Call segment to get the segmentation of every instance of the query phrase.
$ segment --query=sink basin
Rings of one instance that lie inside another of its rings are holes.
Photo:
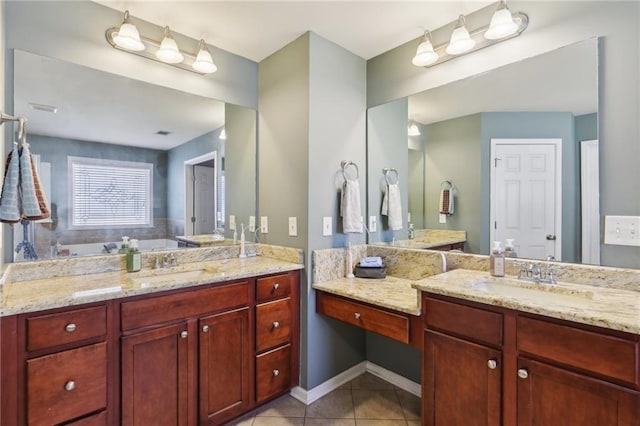
[[[181,284],[199,282],[212,278],[212,275],[219,273],[220,269],[216,267],[205,267],[198,269],[185,270],[165,269],[153,270],[143,275],[133,276],[131,277],[132,281],[144,287],[162,284]]]
[[[593,298],[593,292],[582,288],[577,285],[565,283],[552,284],[544,283],[537,283],[521,280],[511,278],[501,277],[486,276],[468,283],[468,286],[476,289],[502,293],[518,291],[525,291],[542,292],[566,296],[589,298]]]

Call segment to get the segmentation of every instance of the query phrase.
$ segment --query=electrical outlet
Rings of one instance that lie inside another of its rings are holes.
[[[268,233],[268,217],[266,216],[261,216],[261,221],[260,219],[261,225],[261,233],[266,234]]]
[[[289,236],[297,236],[297,218],[295,217],[289,217],[288,220],[288,232]]]
[[[255,232],[256,220],[255,216],[249,216],[249,232]]]
[[[407,215],[407,223],[411,223],[411,212],[408,212]]]
[[[377,216],[370,216],[369,219],[369,231],[370,233],[377,232]]]
[[[238,229],[236,227],[236,222],[235,215],[230,215],[229,218],[229,228],[232,230]]]
[[[332,217],[323,217],[323,236],[331,236],[332,234]]]

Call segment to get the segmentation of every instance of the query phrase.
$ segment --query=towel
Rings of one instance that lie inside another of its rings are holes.
[[[342,189],[341,202],[341,206],[340,206],[343,223],[343,233],[362,233],[362,216],[360,202],[360,195],[359,184],[357,180],[345,179]]]
[[[8,223],[17,223],[20,219],[20,211],[18,199],[19,173],[19,153],[17,144],[14,144],[13,150],[9,154],[6,161],[4,180],[0,197],[0,221]]]
[[[451,189],[442,189],[440,195],[440,199],[439,203],[440,209],[440,214],[453,215],[454,211],[454,207],[453,192]]]
[[[400,190],[398,183],[393,184],[388,184],[383,199],[381,214],[387,216],[389,229],[394,231],[403,229],[402,208]]]
[[[20,181],[19,186],[21,190],[22,198],[22,214],[24,219],[33,220],[45,219],[50,216],[45,195],[35,167],[34,166],[33,159],[29,149],[29,146],[26,142],[21,149],[20,158]]]
[[[382,267],[383,265],[381,257],[365,257],[360,260],[359,265],[359,266],[364,267]]]

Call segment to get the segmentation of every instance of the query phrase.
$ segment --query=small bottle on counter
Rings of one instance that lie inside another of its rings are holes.
[[[127,254],[129,250],[129,238],[128,236],[124,236],[122,237],[121,246],[118,252],[120,254]]]
[[[504,277],[505,273],[505,256],[502,250],[500,241],[494,241],[494,246],[491,253],[490,258],[490,275],[497,277]]]
[[[512,258],[516,258],[517,256],[514,245],[514,239],[506,239],[504,254],[505,254],[505,257]]]
[[[408,230],[408,238],[410,239],[414,239],[415,237],[415,232],[414,225],[411,223],[409,223]]]
[[[141,254],[138,249],[137,240],[132,238],[128,252],[126,254],[126,260],[127,272],[136,272],[141,270]]]

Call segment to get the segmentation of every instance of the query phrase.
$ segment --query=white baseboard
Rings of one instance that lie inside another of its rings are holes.
[[[295,387],[290,391],[290,395],[294,398],[302,402],[306,405],[310,404],[362,374],[368,372],[402,389],[419,397],[421,396],[421,385],[369,361],[364,361],[326,381],[310,390],[307,390],[299,386]]]

